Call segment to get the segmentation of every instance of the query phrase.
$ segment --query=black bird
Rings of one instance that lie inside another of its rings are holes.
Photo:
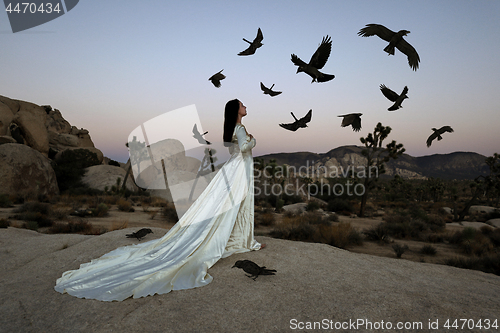
[[[195,123],[192,131],[194,135],[192,136],[196,139],[197,139],[200,144],[205,144],[210,145],[211,143],[203,138],[203,135],[207,134],[209,132],[207,131],[202,134],[198,131],[197,126]]]
[[[127,234],[126,237],[129,238],[137,238],[139,241],[147,235],[147,234],[152,233],[153,233],[151,229],[147,228],[143,228],[131,234]]]
[[[236,267],[242,269],[247,273],[251,275],[246,275],[246,276],[251,278],[255,281],[258,276],[261,275],[275,275],[276,270],[268,269],[264,266],[261,267],[255,263],[249,260],[238,260],[234,265],[232,268]]]
[[[274,83],[270,88],[265,87],[262,82],[260,82],[261,90],[262,90],[264,94],[268,94],[272,97],[276,96],[282,93],[281,91],[273,91],[272,88],[274,87]]]
[[[242,39],[246,42],[250,44],[248,48],[237,54],[241,56],[251,55],[255,53],[258,47],[259,49],[263,44],[261,43],[263,39],[263,35],[261,30],[262,29],[258,28],[257,36],[255,38],[252,43],[244,38]]]
[[[222,70],[217,73],[213,75],[209,78],[209,81],[211,81],[215,87],[219,88],[221,85],[220,81],[226,78],[227,77],[223,74],[222,73],[223,70]]]
[[[282,123],[278,125],[281,126],[281,127],[291,131],[295,131],[299,128],[304,128],[308,127],[307,123],[311,121],[312,115],[312,108],[305,116],[300,119],[297,119],[293,113],[292,111],[291,114],[295,120],[295,122],[286,124]]]
[[[315,52],[312,56],[308,64],[303,61],[294,54],[291,55],[291,60],[298,68],[296,73],[303,72],[307,74],[313,78],[312,82],[326,82],[331,80],[336,76],[329,74],[324,74],[318,70],[323,68],[327,61],[331,52],[332,43],[331,39],[328,35],[324,37],[321,43]]]
[[[402,93],[399,95],[395,92],[387,87],[381,83],[380,88],[381,92],[383,93],[385,97],[394,103],[390,108],[389,106],[388,111],[394,111],[400,109],[398,108],[402,108],[401,103],[402,105],[403,100],[409,98],[407,95],[408,91],[408,87],[406,85],[403,89]]]
[[[394,49],[396,48],[407,56],[409,65],[412,69],[416,71],[418,69],[420,60],[419,56],[414,47],[409,44],[403,37],[411,32],[406,30],[401,30],[396,33],[382,25],[376,24],[368,24],[358,32],[358,35],[364,37],[369,37],[375,35],[390,43],[383,50],[390,55],[394,55]]]
[[[446,132],[452,133],[455,131],[449,126],[444,126],[439,129],[433,128],[432,129],[434,132],[428,138],[426,142],[427,143],[427,147],[430,147],[432,143],[433,140],[437,138],[439,142],[442,138],[441,134],[445,133]]]
[[[343,117],[343,120],[341,124],[341,127],[345,127],[351,125],[352,125],[353,132],[354,131],[360,131],[361,127],[361,117],[362,113],[352,113],[350,114],[340,115],[337,117]]]

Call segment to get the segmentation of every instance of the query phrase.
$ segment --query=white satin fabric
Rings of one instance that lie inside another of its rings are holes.
[[[254,238],[254,214],[253,161],[251,150],[256,144],[255,138],[250,139],[243,125],[237,123],[233,135],[233,145],[230,158],[199,197],[171,230],[160,239],[116,249],[89,263],[82,264],[78,270],[66,271],[56,282],[55,290],[62,293],[66,292],[77,297],[104,301],[123,300],[131,296],[135,298],[167,293],[173,290],[189,289],[209,284],[213,278],[206,271],[220,259],[236,253],[260,249],[261,245]]]

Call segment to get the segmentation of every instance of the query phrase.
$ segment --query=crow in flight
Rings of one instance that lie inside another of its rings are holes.
[[[324,37],[321,43],[315,52],[310,59],[309,63],[306,63],[293,53],[291,56],[291,60],[298,68],[296,73],[303,72],[307,74],[313,78],[312,82],[326,82],[331,80],[336,76],[329,74],[324,74],[318,70],[323,68],[327,61],[331,52],[332,43],[331,39],[328,35]]]
[[[282,93],[281,91],[273,91],[272,88],[274,87],[274,83],[270,88],[265,87],[261,81],[260,83],[261,89],[265,95],[266,93],[272,97],[276,96]]]
[[[203,138],[203,135],[207,134],[209,132],[207,131],[202,134],[198,131],[197,126],[198,125],[194,124],[193,130],[192,130],[194,138],[197,139],[200,144],[205,144],[210,145],[211,143]]]
[[[275,275],[276,270],[266,269],[265,265],[261,267],[255,263],[249,260],[239,260],[231,267],[233,268],[235,267],[243,269],[246,273],[251,274],[246,276],[251,278],[255,281],[258,276],[261,275]]]
[[[246,42],[250,44],[248,48],[237,54],[241,56],[252,55],[256,52],[257,48],[260,48],[263,44],[261,43],[263,39],[263,35],[261,30],[262,29],[258,28],[257,36],[255,38],[252,43],[244,38],[242,39]]]
[[[215,87],[219,88],[221,85],[220,81],[226,78],[227,77],[223,74],[222,73],[223,70],[222,70],[217,73],[213,75],[209,78],[209,81],[211,81]]]
[[[361,117],[362,113],[352,113],[350,114],[340,115],[337,117],[343,117],[342,124],[341,122],[341,127],[345,127],[351,125],[352,125],[353,132],[354,131],[360,131],[361,127]]]
[[[409,44],[403,37],[411,32],[406,30],[401,30],[396,33],[382,25],[376,24],[368,24],[358,32],[358,35],[364,37],[369,37],[375,35],[390,43],[383,50],[390,55],[394,55],[394,49],[396,48],[407,56],[409,65],[412,69],[416,71],[418,69],[420,60],[419,56],[414,47]]]
[[[299,128],[303,128],[308,127],[307,123],[311,121],[312,115],[312,108],[303,118],[299,119],[297,119],[293,113],[292,111],[291,114],[295,120],[295,122],[286,124],[283,123],[278,125],[281,126],[281,127],[291,131],[295,131]]]
[[[138,231],[131,234],[127,234],[126,237],[129,238],[137,238],[139,241],[147,235],[147,234],[152,233],[153,233],[151,229],[147,228],[143,228],[139,230]]]
[[[384,96],[395,104],[388,108],[388,111],[394,111],[400,109],[398,108],[402,108],[401,103],[402,105],[403,100],[409,98],[407,95],[408,90],[408,86],[405,86],[401,94],[399,95],[395,92],[387,87],[381,83],[380,88],[380,89]]]
[[[439,129],[433,128],[432,129],[434,132],[428,138],[426,142],[427,143],[427,147],[430,147],[432,143],[433,140],[437,138],[439,142],[442,138],[441,134],[448,132],[452,133],[455,131],[449,126],[444,126]]]

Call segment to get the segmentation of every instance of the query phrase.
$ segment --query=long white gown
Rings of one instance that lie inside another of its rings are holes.
[[[260,249],[261,245],[254,238],[254,212],[253,161],[251,150],[256,144],[255,138],[250,139],[243,125],[237,124],[234,131],[232,141],[235,145],[229,159],[203,192],[171,230],[160,239],[118,248],[89,263],[82,264],[79,269],[64,272],[61,278],[57,279],[55,290],[62,293],[66,292],[77,297],[104,301],[123,300],[129,297],[138,298],[150,295],[167,293],[173,290],[187,289],[204,286],[210,283],[213,279],[206,271],[220,259],[236,253]]]

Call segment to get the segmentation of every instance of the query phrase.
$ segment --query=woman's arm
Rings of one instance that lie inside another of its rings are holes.
[[[246,131],[244,127],[242,126],[238,126],[238,128],[236,131],[236,135],[238,140],[238,144],[241,152],[246,152],[251,150],[256,145],[256,141],[255,138],[248,136]]]

